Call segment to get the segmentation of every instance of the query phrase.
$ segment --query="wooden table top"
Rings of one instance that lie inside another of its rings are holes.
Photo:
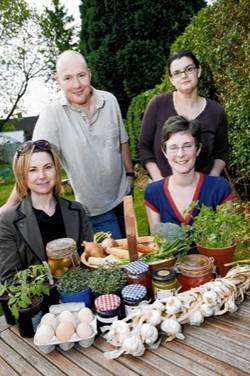
[[[200,327],[185,325],[184,330],[185,340],[176,340],[162,344],[157,350],[147,351],[141,358],[135,358],[131,356],[122,356],[116,360],[106,360],[102,353],[107,350],[114,349],[101,338],[96,339],[94,345],[87,349],[83,349],[78,345],[66,352],[58,349],[47,355],[40,352],[38,348],[33,344],[33,339],[20,338],[16,327],[9,327],[2,316],[0,320],[0,376],[21,375],[35,376],[39,375],[54,376],[64,375],[77,376],[83,375],[104,376],[116,375],[123,376],[141,375],[150,376],[158,376],[168,375],[173,376],[196,375],[202,376],[233,375],[250,375],[250,299],[247,299],[236,313],[206,319],[205,323]]]

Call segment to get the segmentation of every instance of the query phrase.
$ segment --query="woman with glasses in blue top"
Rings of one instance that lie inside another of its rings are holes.
[[[81,204],[75,202],[71,202],[58,196],[61,189],[61,177],[59,156],[50,143],[42,139],[34,142],[30,141],[23,144],[17,152],[13,164],[13,168],[15,176],[16,190],[20,201],[17,205],[3,213],[0,219],[0,279],[19,270],[26,269],[29,265],[40,263],[47,259],[45,249],[48,242],[58,238],[63,238],[67,237],[75,240],[79,251],[82,240],[92,240],[92,231],[85,212]]]
[[[168,119],[163,126],[161,146],[165,161],[168,162],[172,170],[172,175],[160,180],[150,183],[147,187],[145,193],[145,203],[150,227],[151,231],[156,224],[170,222],[178,225],[182,224],[191,224],[194,216],[198,214],[199,208],[203,203],[207,206],[214,207],[233,199],[234,197],[230,186],[226,179],[207,175],[195,170],[195,164],[202,147],[200,140],[202,125],[196,120],[188,120],[182,116],[173,116]],[[191,208],[193,202],[196,202],[196,208]]]
[[[172,174],[171,167],[165,158],[161,148],[161,133],[163,125],[167,119],[171,116],[181,115],[190,120],[198,120],[202,123],[201,134],[202,147],[196,161],[196,170],[215,176],[219,177],[228,160],[228,149],[227,124],[226,114],[223,109],[217,102],[203,97],[199,95],[198,90],[199,79],[201,75],[201,67],[197,58],[189,51],[180,51],[171,55],[167,63],[167,67],[170,80],[175,89],[173,92],[165,93],[155,96],[149,103],[144,114],[138,148],[140,160],[148,172],[152,180],[158,180]]]

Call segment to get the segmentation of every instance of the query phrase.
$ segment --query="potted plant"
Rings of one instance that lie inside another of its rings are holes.
[[[191,232],[191,237],[195,242],[200,253],[210,257],[210,256],[214,257],[216,266],[217,273],[222,276],[225,275],[229,268],[224,265],[233,261],[233,254],[235,250],[237,242],[243,241],[245,236],[247,236],[247,230],[248,226],[246,221],[242,215],[235,210],[235,205],[221,205],[216,207],[215,209],[202,205],[199,214],[194,219]]]
[[[8,286],[8,306],[12,314],[17,321],[18,328],[21,336],[26,337],[33,337],[37,326],[42,316],[42,311],[41,309],[44,295],[48,295],[50,290],[48,279],[47,268],[43,265],[39,265],[17,272]]]
[[[89,282],[91,271],[84,269],[74,269],[74,270],[66,272],[60,279],[58,284],[58,288],[60,293],[61,299],[64,303],[71,302],[84,302],[87,307],[91,307],[92,303],[92,292],[89,286]]]
[[[6,321],[9,325],[14,325],[16,324],[16,320],[14,316],[12,314],[10,310],[8,305],[9,295],[10,277],[9,278],[4,280],[0,285],[0,302],[2,306],[3,311]]]
[[[91,277],[89,283],[89,285],[93,293],[95,298],[102,294],[114,293],[119,295],[121,290],[127,283],[126,277],[123,272],[121,268],[117,267],[111,267],[109,268],[99,268],[91,272]]]

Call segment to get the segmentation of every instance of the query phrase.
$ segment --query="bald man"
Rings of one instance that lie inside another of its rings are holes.
[[[33,140],[44,139],[56,145],[62,156],[62,163],[69,179],[75,195],[75,199],[83,205],[89,214],[94,231],[110,231],[115,239],[125,237],[122,202],[125,195],[129,193],[134,175],[133,166],[131,161],[128,143],[128,137],[124,127],[118,102],[112,94],[105,91],[97,90],[91,86],[91,73],[83,56],[79,52],[67,50],[58,57],[56,67],[57,71],[56,78],[64,94],[60,101],[48,106],[41,112],[33,133]]]

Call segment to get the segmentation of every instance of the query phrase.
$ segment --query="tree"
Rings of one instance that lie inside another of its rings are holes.
[[[164,1],[158,0],[154,1],[148,0],[127,0],[123,1],[113,0],[83,0],[80,7],[82,24],[80,35],[80,48],[87,59],[93,74],[93,82],[100,88],[113,92],[117,97],[121,105],[123,114],[125,114],[129,103],[133,97],[142,91],[153,87],[163,76],[166,59],[169,53],[169,46],[174,40],[185,28],[195,13],[205,4],[204,0],[172,0]]]

